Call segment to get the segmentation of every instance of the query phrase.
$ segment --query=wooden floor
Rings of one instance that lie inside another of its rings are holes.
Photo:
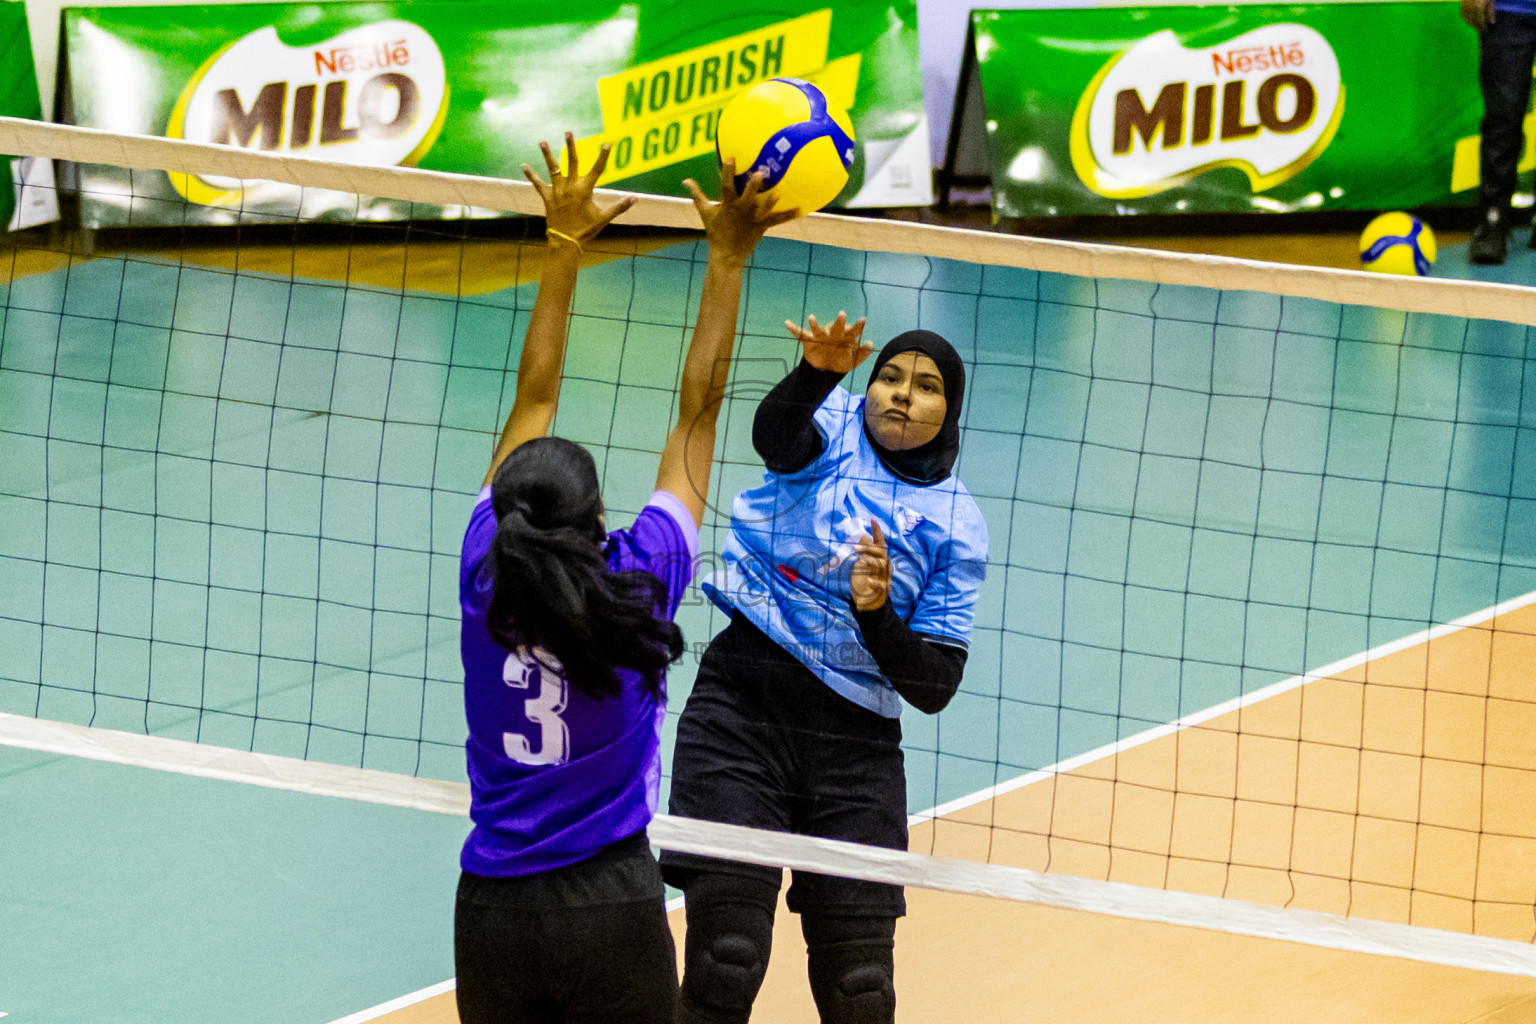
[[[1536,980],[1427,965],[1295,944],[914,889],[908,893],[909,913],[897,932],[898,1021],[1055,1024],[1377,1024],[1527,1024],[1536,1018]],[[752,1017],[755,1024],[814,1024],[818,1019],[805,982],[803,949],[794,917],[781,909],[773,965]],[[378,1019],[390,1024],[454,1024],[457,1020],[452,991]]]
[[[941,855],[1531,942],[1536,931],[1536,612],[1530,608],[1414,646],[1067,773],[1055,775],[913,830],[910,848]],[[909,913],[897,930],[899,1021],[1181,1024],[1528,1024],[1536,1019],[1536,980],[942,892],[908,889]],[[1355,233],[1122,238],[1116,244],[1358,269]],[[772,963],[752,1020],[766,1024],[815,1024],[797,918],[780,904]],[[452,1024],[456,1019],[451,991],[385,1017],[389,1024]],[[684,931],[679,910],[672,921],[680,950]],[[1441,247],[1465,241],[1465,234],[1446,233]]]
[[[1412,646],[1063,774],[1054,775],[912,830],[911,847],[923,852],[1530,942],[1536,931],[1536,697],[1536,604]],[[991,899],[909,888],[909,912],[897,931],[898,1021],[976,1021],[1297,1024],[1523,1024],[1536,1019],[1536,980]],[[769,973],[752,1019],[768,1024],[815,1024],[797,918],[781,905]],[[456,1019],[451,991],[383,1018],[391,1024],[452,1024]],[[681,910],[672,919],[682,949]]]
[[[912,848],[947,856],[1515,940],[1536,941],[1536,710],[1536,605],[1384,657],[983,803],[913,832]]]

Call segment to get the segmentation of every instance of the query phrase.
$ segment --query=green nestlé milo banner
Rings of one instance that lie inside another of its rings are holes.
[[[0,115],[36,119],[42,116],[24,2],[0,0]],[[0,157],[0,223],[13,230],[34,226],[58,219],[53,165],[48,159]]]
[[[1480,112],[1477,36],[1461,22],[1455,2],[1387,2],[1302,5],[981,11],[972,14],[972,46],[985,101],[995,212],[998,216],[1401,208],[1469,202],[1476,182],[1476,137]]]
[[[614,146],[604,184],[677,196],[684,177],[713,178],[714,126],[725,103],[745,88],[775,76],[809,78],[851,112],[858,138],[855,167],[840,202],[850,206],[920,205],[932,201],[917,47],[915,0],[769,0],[723,9],[691,0],[527,0],[514,4],[476,0],[417,0],[413,2],[82,8],[65,10],[66,118],[76,124],[374,165],[406,165],[465,173],[517,177],[523,161],[542,167],[536,143],[573,129],[588,160],[604,141]],[[209,177],[134,175],[131,194],[126,170],[83,168],[87,224],[222,222],[259,217],[391,218],[474,215],[468,210],[425,211],[418,205],[298,190],[287,186]]]

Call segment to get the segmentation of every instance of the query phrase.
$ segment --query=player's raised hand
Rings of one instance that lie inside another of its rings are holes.
[[[745,264],[766,231],[795,218],[798,214],[794,210],[776,211],[776,197],[762,194],[763,176],[760,172],[753,174],[739,195],[735,187],[735,160],[727,159],[721,167],[722,199],[717,203],[711,202],[693,178],[684,181],[702,221],[709,244],[711,259],[723,259],[736,265]]]
[[[871,524],[872,535],[864,535],[854,541],[853,548],[857,558],[851,570],[851,592],[855,608],[860,611],[874,611],[886,603],[891,585],[892,569],[885,539],[878,523],[872,519]]]
[[[606,207],[599,207],[594,199],[593,190],[606,165],[611,147],[605,143],[589,172],[580,174],[574,134],[568,131],[565,136],[567,155],[567,171],[562,174],[559,162],[546,141],[539,142],[551,181],[546,185],[527,163],[520,168],[538,192],[545,206],[547,230],[552,243],[565,242],[580,248],[597,235],[607,224],[638,202],[636,196],[627,196]]]
[[[807,316],[806,324],[803,328],[790,319],[785,321],[786,328],[802,345],[806,362],[815,369],[847,374],[864,361],[873,351],[873,343],[861,340],[866,319],[862,318],[849,326],[846,312],[841,312],[830,325],[820,325],[814,315]]]

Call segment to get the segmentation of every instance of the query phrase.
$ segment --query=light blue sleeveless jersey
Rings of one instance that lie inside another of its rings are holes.
[[[731,531],[718,569],[701,583],[705,592],[720,608],[739,612],[845,698],[884,717],[899,718],[902,702],[862,643],[851,605],[852,542],[878,521],[886,538],[893,571],[890,599],[894,610],[914,631],[955,646],[967,647],[978,593],[985,574],[988,543],[986,524],[965,486],[954,475],[927,487],[898,480],[879,460],[862,430],[864,398],[837,386],[813,416],[825,443],[822,453],[806,467],[789,474],[766,473],[762,484],[739,493],[733,502]]]

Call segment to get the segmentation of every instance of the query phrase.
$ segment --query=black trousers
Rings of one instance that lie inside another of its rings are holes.
[[[843,698],[749,622],[738,616],[708,646],[678,726],[669,809],[675,815],[905,850],[907,846],[906,790],[899,720],[885,718]],[[791,910],[878,917],[904,915],[905,903],[901,886],[796,871],[786,900]],[[667,882],[687,891],[690,871],[724,871],[779,884],[780,870],[664,851],[660,862]]]
[[[1481,181],[1479,198],[1482,205],[1507,212],[1516,186],[1516,169],[1524,144],[1523,123],[1531,93],[1533,64],[1536,60],[1536,17],[1500,11],[1495,21],[1480,33],[1479,82],[1484,105],[1480,149]]]
[[[612,845],[587,861],[539,874],[515,878],[490,878],[462,873],[455,908],[455,947],[458,1013],[462,1024],[673,1024],[678,990],[675,949],[664,910],[664,888],[644,832]]]

